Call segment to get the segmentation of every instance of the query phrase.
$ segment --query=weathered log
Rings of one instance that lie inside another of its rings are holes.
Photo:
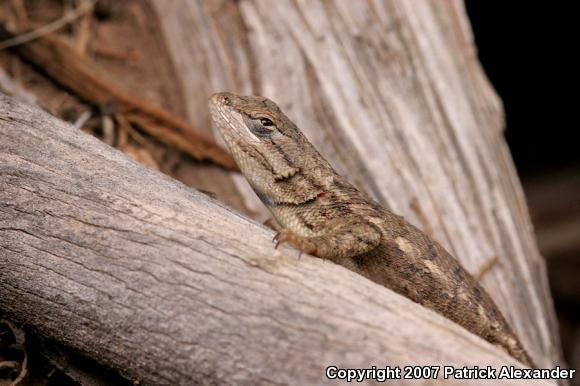
[[[271,242],[273,232],[234,212],[223,205],[155,171],[144,168],[117,151],[32,106],[0,96],[0,312],[39,334],[65,345],[143,384],[324,384],[327,365],[355,368],[413,365],[517,365],[511,357],[444,318],[337,265],[307,256],[298,259],[297,252],[285,246],[275,251]]]
[[[171,57],[177,69],[176,76],[188,103],[189,119],[199,126],[207,125],[206,97],[213,92],[227,90],[242,94],[257,94],[271,98],[281,107],[339,172],[361,189],[438,240],[474,275],[487,271],[480,279],[511,324],[537,364],[548,367],[561,362],[561,352],[544,260],[539,254],[522,190],[502,132],[503,126],[502,105],[480,67],[464,7],[460,0],[442,2],[385,0],[367,1],[290,1],[248,0],[239,2],[184,0],[171,2],[152,0]],[[243,180],[238,185],[247,207],[256,212],[263,208]]]

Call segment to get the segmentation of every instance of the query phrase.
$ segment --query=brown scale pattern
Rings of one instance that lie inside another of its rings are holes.
[[[367,197],[334,171],[330,165],[317,151],[297,128],[272,101],[261,97],[243,97],[228,93],[221,93],[213,95],[209,105],[213,121],[225,140],[241,170],[258,195],[284,229],[277,235],[277,241],[291,244],[303,251],[342,265],[435,311],[501,348],[526,365],[533,366],[531,359],[489,295],[454,258],[437,243],[415,227]]]

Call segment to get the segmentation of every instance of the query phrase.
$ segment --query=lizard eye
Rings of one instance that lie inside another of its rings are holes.
[[[264,117],[253,117],[248,115],[244,115],[244,120],[246,124],[249,129],[255,136],[260,137],[266,137],[271,135],[276,130],[276,126],[272,120],[268,118]]]
[[[263,126],[269,127],[274,126],[274,124],[271,119],[266,118],[262,118],[261,117],[260,122]]]

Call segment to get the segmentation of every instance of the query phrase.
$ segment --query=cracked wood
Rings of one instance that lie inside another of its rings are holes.
[[[518,364],[510,356],[438,315],[339,266],[305,256],[299,261],[289,248],[272,249],[272,232],[217,202],[157,172],[144,168],[114,149],[35,108],[0,95],[0,312],[44,337],[71,348],[144,385],[207,384],[324,384],[324,368],[330,363],[343,367],[366,368],[377,364],[377,357],[393,366],[443,363],[458,366],[485,363],[493,367]],[[538,381],[529,384],[547,385],[551,382]],[[470,380],[447,383],[470,384]]]
[[[210,98],[209,106],[214,124],[222,135],[240,169],[260,198],[284,229],[276,237],[277,243],[286,242],[305,252],[340,264],[441,314],[475,334],[498,346],[526,365],[533,366],[533,362],[490,296],[452,256],[436,242],[411,224],[380,205],[358,190],[334,170],[312,145],[295,124],[288,119],[275,103],[266,98],[253,96],[240,96],[230,93],[217,93]]]

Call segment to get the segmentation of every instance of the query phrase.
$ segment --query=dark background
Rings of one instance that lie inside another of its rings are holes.
[[[579,126],[577,118],[578,93],[578,60],[575,56],[579,46],[577,26],[578,13],[574,11],[572,2],[547,3],[465,0],[481,62],[490,80],[503,101],[506,115],[506,137],[526,194],[540,249],[547,262],[551,288],[558,317],[565,357],[571,367],[580,369],[580,153]],[[576,379],[572,384],[580,385],[580,380]]]
[[[479,57],[488,76],[504,102],[506,117],[506,136],[519,172],[522,177],[573,166],[580,167],[580,156],[578,134],[578,122],[573,116],[577,111],[577,79],[573,79],[578,68],[578,59],[574,56],[579,47],[578,32],[573,30],[578,15],[571,7],[567,9],[564,5],[573,3],[562,2],[555,7],[542,2],[512,2],[467,0],[466,4],[479,53]]]

